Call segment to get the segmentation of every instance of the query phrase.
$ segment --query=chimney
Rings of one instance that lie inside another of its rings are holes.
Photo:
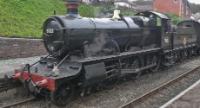
[[[80,0],[66,0],[66,3],[65,4],[67,8],[67,15],[73,17],[78,17],[79,16],[78,9]]]

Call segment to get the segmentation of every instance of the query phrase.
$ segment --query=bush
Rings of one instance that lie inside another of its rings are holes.
[[[88,17],[94,17],[96,16],[95,12],[96,14],[97,8],[93,7],[95,6],[85,4],[81,4],[79,8],[79,13],[81,16]]]
[[[175,25],[179,23],[179,22],[183,20],[182,18],[174,14],[167,14],[171,19],[173,24],[175,24]]]

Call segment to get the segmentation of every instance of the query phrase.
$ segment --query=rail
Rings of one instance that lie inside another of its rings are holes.
[[[182,74],[175,78],[169,81],[154,89],[140,96],[139,97],[132,100],[128,102],[121,106],[119,107],[122,108],[131,108],[135,106],[133,105],[137,105],[139,103],[145,102],[145,100],[147,100],[151,98],[153,96],[160,93],[160,91],[161,91],[171,86],[173,86],[173,84],[180,81],[185,78],[191,74],[195,73],[199,68],[200,70],[200,66],[196,67],[196,68],[192,70]]]
[[[19,101],[12,103],[6,105],[1,107],[0,108],[9,108],[14,107],[18,105],[24,104],[35,100],[37,98],[33,97],[32,97]]]

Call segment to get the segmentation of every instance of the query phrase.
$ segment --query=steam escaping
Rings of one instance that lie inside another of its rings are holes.
[[[113,53],[119,52],[119,48],[116,42],[114,42],[110,37],[109,39],[108,33],[107,33],[104,31],[97,31],[95,35],[96,35],[92,42],[90,43],[86,42],[88,41],[84,42],[84,54],[86,57],[101,56],[115,54]]]

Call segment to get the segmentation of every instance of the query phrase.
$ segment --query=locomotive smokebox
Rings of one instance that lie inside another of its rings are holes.
[[[65,5],[67,8],[67,14],[68,16],[72,16],[77,17],[79,14],[78,9],[80,1],[81,0],[66,0]]]

